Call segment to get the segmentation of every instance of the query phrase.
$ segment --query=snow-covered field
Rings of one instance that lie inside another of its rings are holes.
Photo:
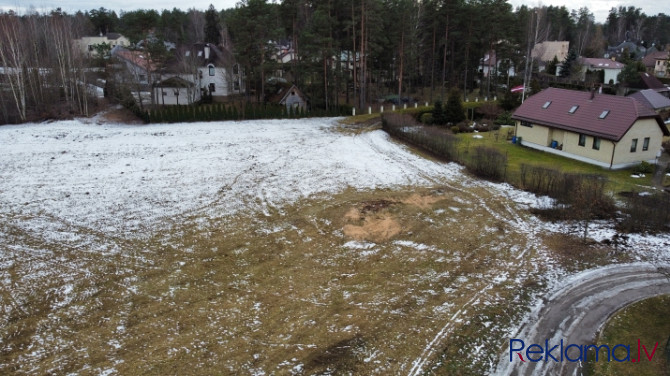
[[[262,121],[134,126],[86,124],[76,121],[1,127],[0,132],[2,155],[0,162],[0,200],[3,204],[2,211],[32,219],[39,228],[42,216],[57,217],[60,221],[92,227],[107,232],[133,232],[139,229],[149,230],[179,215],[221,216],[239,211],[259,210],[266,211],[270,208],[320,193],[333,193],[347,188],[368,189],[401,185],[427,185],[460,176],[458,165],[437,163],[418,157],[399,145],[392,143],[384,132],[376,131],[354,136],[337,132],[334,119],[311,119],[299,121]]]
[[[466,361],[491,371],[498,359],[496,336],[514,332],[523,304],[539,304],[538,293],[559,286],[568,273],[542,243],[544,234],[575,232],[574,225],[546,223],[528,214],[526,208],[552,205],[550,199],[532,195],[503,184],[494,184],[470,178],[458,165],[429,160],[392,141],[382,130],[351,132],[338,125],[338,119],[307,119],[295,121],[260,121],[132,126],[79,120],[0,127],[0,372],[93,374],[150,373],[173,368],[149,368],[177,364],[199,374],[215,369],[248,374],[301,374],[336,361],[330,352],[333,339],[351,332],[358,334],[340,347],[358,349],[347,356],[356,357],[366,373],[417,375],[451,360],[438,356],[459,329],[480,325],[486,334],[472,339],[464,348]],[[347,209],[372,198],[393,201],[392,216],[374,220],[400,222],[399,233],[388,242],[346,238],[341,217]],[[626,261],[648,260],[656,262],[670,261],[670,237],[631,236]],[[592,236],[600,241],[615,234],[610,223],[594,224]],[[401,206],[415,192],[439,205]],[[152,355],[148,366],[124,350]],[[191,300],[207,291],[202,301],[217,304],[197,306]],[[500,323],[499,308],[514,306]],[[213,353],[231,358],[206,360]],[[274,322],[287,321],[286,328],[270,325]],[[270,272],[262,268],[265,262],[273,266]],[[292,303],[276,301],[282,295]],[[369,342],[359,345],[359,335]],[[271,264],[266,258],[281,258]]]

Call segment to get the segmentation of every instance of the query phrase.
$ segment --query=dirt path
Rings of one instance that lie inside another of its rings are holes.
[[[656,266],[647,264],[612,265],[610,266],[587,271],[574,276],[565,282],[565,287],[545,298],[541,308],[535,310],[525,321],[518,332],[509,337],[524,340],[526,348],[532,344],[541,344],[544,348],[547,338],[551,347],[563,340],[564,344],[592,344],[595,335],[610,316],[625,306],[646,298],[670,293],[670,280],[666,272]],[[568,361],[556,362],[552,360],[536,362],[522,362],[515,353],[510,363],[509,345],[507,345],[495,373],[499,375],[566,375],[579,374],[581,363]],[[526,359],[525,349],[522,354]],[[552,355],[557,355],[555,350]]]

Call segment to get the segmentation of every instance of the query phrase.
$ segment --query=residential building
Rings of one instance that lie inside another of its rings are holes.
[[[563,62],[567,56],[569,51],[569,41],[547,41],[535,44],[532,50],[531,57],[539,62],[539,71],[544,71],[547,63],[551,61],[556,57],[559,62]]]
[[[189,48],[182,51],[181,62],[181,66],[174,66],[170,68],[173,75],[175,72],[181,77],[192,82],[205,94],[211,95],[214,101],[225,101],[227,97],[245,92],[244,78],[243,73],[240,67],[235,61],[232,52],[209,43],[197,43]]]
[[[308,102],[307,98],[304,94],[296,85],[289,83],[280,78],[273,78],[268,84],[268,92],[267,101],[268,103],[279,104],[285,106],[287,110],[291,109],[296,112],[299,109],[303,111],[307,110]]]
[[[156,83],[153,85],[154,97],[159,105],[189,105],[195,103],[201,99],[201,92],[194,83],[186,80],[180,77],[175,76]]]
[[[665,111],[670,110],[670,99],[655,90],[651,89],[646,89],[634,93],[628,96],[637,100],[641,103],[651,108],[655,111],[659,113]]]
[[[513,62],[509,59],[498,59],[495,49],[487,52],[484,57],[480,59],[479,70],[482,74],[484,78],[489,76],[489,69],[493,75],[498,74],[498,75],[502,74],[507,71],[507,77],[515,77],[516,75],[515,68]]]
[[[661,146],[662,138],[670,133],[658,114],[653,110],[633,98],[554,88],[548,88],[528,98],[515,112],[512,117],[516,122],[516,138],[522,145],[611,169],[618,169],[636,165],[643,161],[654,163]]]
[[[581,58],[580,62],[582,66],[582,81],[585,77],[587,71],[604,71],[604,76],[603,83],[608,84],[618,84],[618,74],[622,71],[625,66],[623,63],[603,58]]]
[[[670,52],[666,51],[659,51],[646,55],[642,60],[646,68],[648,73],[652,74],[658,77],[666,77],[670,74],[669,69],[668,62],[670,57]]]
[[[112,33],[102,34],[95,36],[86,36],[75,40],[76,46],[77,44],[83,53],[90,57],[98,57],[98,49],[95,47],[102,44],[106,44],[109,48],[111,50],[118,46],[123,47],[127,47],[130,45],[130,41],[125,37],[117,33]]]

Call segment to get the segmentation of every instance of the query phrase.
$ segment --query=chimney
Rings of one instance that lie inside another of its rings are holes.
[[[204,55],[205,59],[209,59],[210,55],[210,47],[209,45],[205,45],[204,50]]]
[[[590,99],[591,100],[593,100],[595,96],[595,89],[592,88],[590,91],[591,94]]]
[[[601,84],[599,88],[598,94],[602,94],[603,87]]]

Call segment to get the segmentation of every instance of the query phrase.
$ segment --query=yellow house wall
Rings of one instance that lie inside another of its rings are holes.
[[[654,160],[661,146],[663,135],[660,128],[654,119],[643,119],[637,121],[619,142],[614,159],[614,164],[638,162],[639,161],[647,161]],[[642,150],[645,137],[650,137],[650,143],[647,151]],[[637,147],[635,152],[630,151],[633,139],[638,138]]]
[[[609,165],[611,161],[611,158],[614,147],[614,145],[612,141],[601,139],[600,144],[600,149],[598,150],[593,149],[593,145],[594,137],[586,135],[586,139],[585,146],[579,146],[579,133],[565,132],[565,141],[563,147],[564,152],[575,154],[604,163]]]
[[[533,124],[533,126],[531,127],[522,126],[517,120],[517,124],[516,133],[517,137],[522,137],[522,142],[528,142],[536,144],[543,146],[548,146],[549,136],[549,128]]]

